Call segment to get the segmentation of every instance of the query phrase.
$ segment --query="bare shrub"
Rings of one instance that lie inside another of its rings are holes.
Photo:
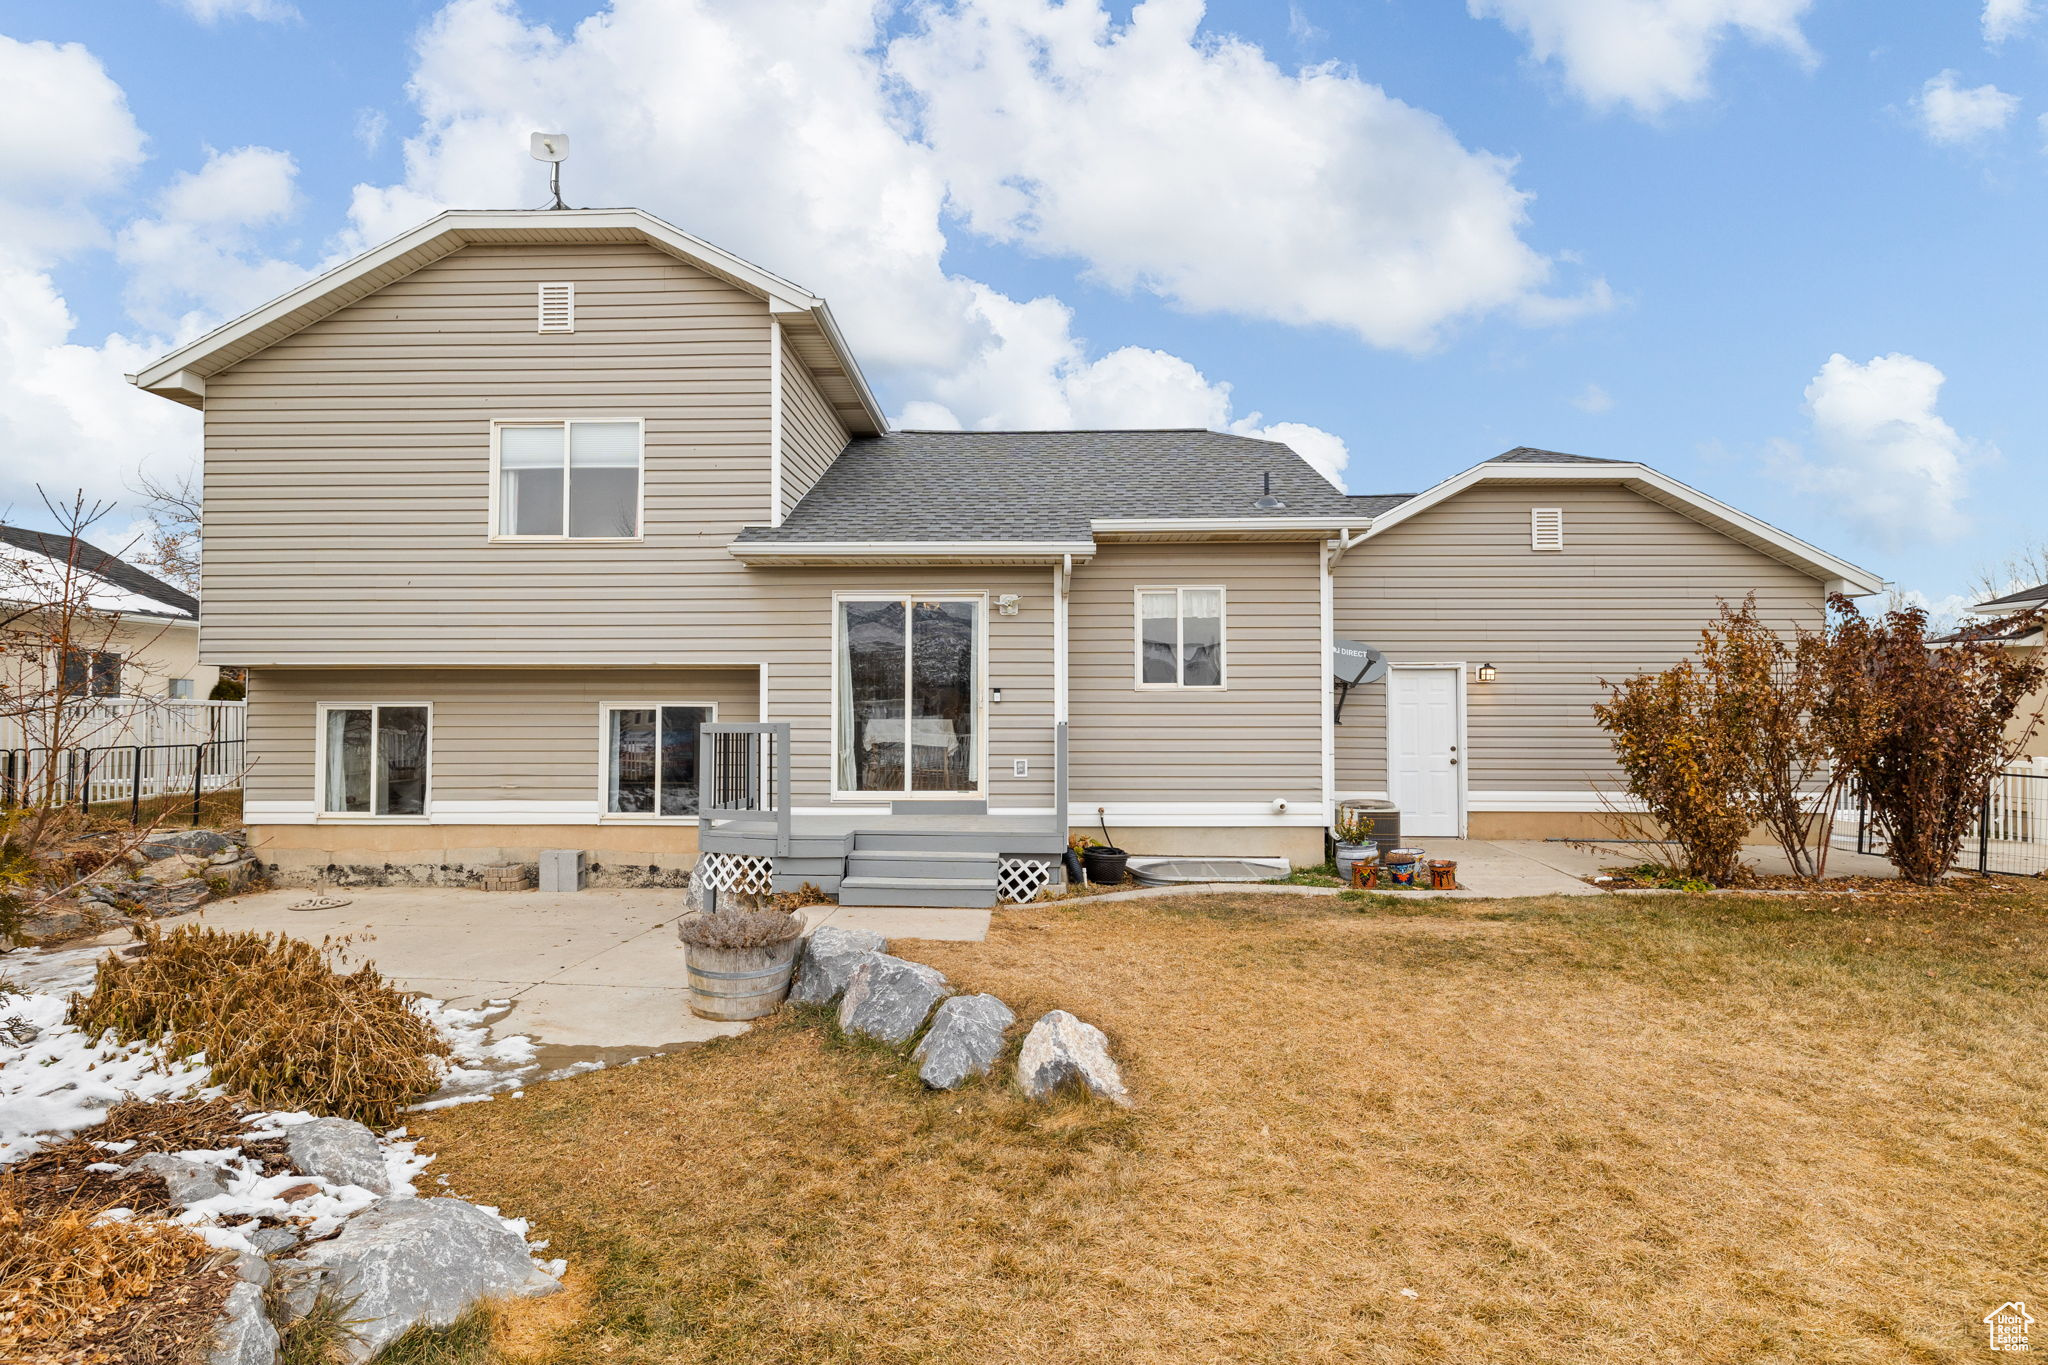
[[[1931,887],[1952,867],[1997,773],[2024,745],[2042,720],[2037,714],[2015,737],[2006,729],[2024,699],[2048,677],[2048,655],[2019,659],[1990,636],[2040,624],[2039,612],[2006,617],[1992,626],[1970,628],[1939,642],[1929,638],[1927,612],[1913,605],[1897,608],[1874,620],[1863,617],[1850,599],[1836,595],[1829,604],[1837,615],[1825,661],[1818,713],[1822,736],[1860,785],[1873,820],[1888,844],[1887,856],[1904,878]]]
[[[775,946],[797,937],[804,931],[801,917],[778,910],[762,909],[735,909],[696,914],[683,918],[677,926],[682,942],[696,946],[723,949],[743,949]]]
[[[179,1052],[205,1052],[216,1082],[247,1094],[258,1104],[355,1118],[374,1127],[390,1126],[405,1106],[428,1096],[438,1085],[436,1061],[451,1055],[441,1036],[411,1008],[409,995],[393,987],[369,964],[344,974],[337,966],[347,940],[316,946],[288,937],[184,926],[166,935],[147,927],[138,931],[146,951],[136,959],[102,958],[90,994],[72,997],[71,1017],[81,1028],[130,1040],[155,1040],[168,1034]]]
[[[1740,747],[1729,740],[1738,715],[1737,701],[1720,686],[1716,675],[1700,663],[1687,659],[1662,672],[1642,674],[1610,686],[1610,699],[1593,707],[1598,724],[1608,732],[1628,792],[1638,800],[1674,854],[1677,872],[1721,886],[1741,876],[1740,849],[1756,818],[1748,764]]]

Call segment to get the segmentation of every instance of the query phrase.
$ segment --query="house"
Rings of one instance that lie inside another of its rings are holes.
[[[13,687],[38,689],[59,681],[81,697],[114,700],[205,698],[219,675],[217,667],[199,663],[199,603],[191,595],[83,539],[0,524],[0,601],[11,604],[0,621],[32,607],[51,608],[67,598],[78,612],[74,624],[65,632],[37,623],[49,614],[39,611],[11,624],[10,632],[18,638],[63,633],[70,647],[54,646],[64,657],[38,658],[34,678],[12,677]]]
[[[1589,711],[1602,679],[1662,667],[1689,651],[1718,600],[1753,593],[1776,620],[1818,623],[1828,591],[1877,592],[1878,577],[1640,464],[1516,449],[1419,493],[1347,496],[1282,444],[1197,430],[970,432],[892,430],[823,299],[638,210],[449,211],[161,359],[133,382],[205,412],[204,657],[248,664],[251,762],[246,816],[282,875],[460,877],[478,863],[580,848],[611,877],[665,877],[696,862],[721,886],[812,881],[850,901],[969,903],[1033,890],[1072,831],[1108,830],[1133,851],[1279,854],[1314,863],[1337,800],[1392,794],[1415,836],[1580,834],[1591,830],[1610,763]],[[1333,717],[1332,650],[1339,638],[1365,642],[1393,664]]]
[[[2038,655],[2044,645],[2044,629],[2035,613],[2048,612],[2048,582],[1981,602],[1970,609],[1973,615],[1983,619],[1983,629],[1994,639],[2023,659]],[[2008,725],[2008,740],[2018,746],[2018,757],[2048,761],[2048,699],[2047,684],[2022,701]]]

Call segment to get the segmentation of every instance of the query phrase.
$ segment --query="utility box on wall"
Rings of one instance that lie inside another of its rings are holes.
[[[540,853],[539,872],[539,890],[543,892],[570,892],[583,890],[585,883],[585,853],[581,850],[545,850]]]

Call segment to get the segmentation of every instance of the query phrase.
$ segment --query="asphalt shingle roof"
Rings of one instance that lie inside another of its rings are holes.
[[[1394,505],[1411,495],[1346,495],[1282,443],[1200,430],[1114,430],[1001,432],[903,431],[855,439],[777,528],[748,528],[738,539],[750,544],[896,541],[1087,541],[1094,518],[1354,518]],[[1257,509],[1265,473],[1285,508]]]
[[[163,604],[168,609],[165,613],[196,617],[199,610],[198,600],[168,583],[83,540],[77,540],[76,566],[126,592]],[[59,563],[67,562],[74,538],[0,524],[0,541],[47,557]]]
[[[2048,583],[2044,583],[1977,604],[1977,609],[2016,608],[2040,606],[2048,606]]]

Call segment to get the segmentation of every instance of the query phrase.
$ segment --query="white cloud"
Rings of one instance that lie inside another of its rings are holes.
[[[1894,353],[1861,364],[1835,353],[1804,390],[1814,449],[1810,455],[1796,443],[1778,441],[1774,448],[1775,473],[1800,491],[1812,494],[1877,545],[1893,548],[1912,542],[1954,538],[1966,527],[1962,509],[1968,465],[1995,452],[1963,437],[1935,411],[1945,376],[1937,367],[1909,355]]]
[[[1781,48],[1809,67],[1816,60],[1799,26],[1813,0],[1467,0],[1468,10],[1475,18],[1497,18],[1524,37],[1535,61],[1559,66],[1567,83],[1586,101],[1603,109],[1625,104],[1642,116],[1655,116],[1676,104],[1703,99],[1711,93],[1710,73],[1717,51],[1726,40],[1738,34],[1756,44]]]
[[[1119,26],[1092,0],[966,0],[951,10],[925,9],[923,29],[890,44],[887,69],[910,90],[953,208],[986,237],[1081,261],[1091,276],[1120,290],[1146,290],[1190,310],[1341,328],[1376,346],[1422,349],[1455,321],[1545,300],[1555,264],[1521,239],[1527,195],[1513,184],[1511,161],[1465,148],[1443,122],[1331,63],[1286,73],[1249,41],[1201,33],[1201,0],[1146,0]]]
[[[1573,406],[1583,412],[1594,415],[1604,414],[1613,408],[1614,400],[1602,386],[1597,383],[1588,383],[1584,389],[1570,400]]]
[[[95,497],[120,499],[125,476],[140,463],[188,461],[197,448],[198,415],[131,388],[122,377],[156,354],[157,342],[115,335],[93,345],[74,340],[75,321],[48,271],[57,259],[79,248],[104,243],[107,236],[89,201],[122,188],[141,160],[144,141],[121,91],[89,51],[77,44],[21,43],[0,37],[0,268],[0,453],[0,514],[42,518],[36,484],[61,497],[82,488]]]
[[[357,141],[367,153],[375,154],[381,146],[388,129],[388,116],[381,110],[367,107],[357,111],[353,130]]]
[[[1987,43],[1997,45],[2016,35],[2030,25],[2038,16],[2035,0],[1985,0],[1982,17],[1983,34]]]
[[[244,18],[261,21],[278,22],[299,18],[299,10],[286,0],[175,0],[176,5],[201,23],[214,24],[226,19]]]
[[[179,338],[194,335],[225,318],[235,316],[301,282],[309,272],[302,265],[265,256],[255,242],[257,230],[288,220],[296,208],[296,163],[288,153],[265,147],[244,147],[225,152],[211,151],[200,170],[181,173],[155,197],[153,215],[132,220],[117,235],[116,256],[131,271],[126,297],[129,314],[146,326]]]
[[[1958,86],[1959,73],[1951,68],[1928,80],[1912,103],[1926,135],[1936,143],[1961,144],[2004,129],[2020,107],[2020,97],[2001,91],[1993,83],[1968,89]]]
[[[402,183],[357,186],[344,247],[360,249],[444,208],[541,203],[541,172],[523,153],[528,131],[559,126],[576,138],[563,178],[570,203],[639,204],[830,297],[858,355],[897,394],[905,423],[1235,425],[1227,387],[1177,357],[1140,349],[1091,357],[1059,299],[1016,300],[945,267],[948,226],[1077,260],[1096,278],[1201,309],[1345,328],[1378,344],[1420,348],[1461,320],[1494,311],[1545,323],[1606,303],[1604,285],[1564,299],[1545,294],[1554,266],[1520,239],[1526,200],[1505,161],[1464,148],[1439,121],[1332,67],[1285,74],[1247,43],[1200,34],[1197,0],[1150,0],[1117,27],[1089,0],[965,0],[885,50],[881,0],[620,0],[565,33],[523,22],[507,0],[454,0],[422,31],[411,87],[423,124],[406,145]],[[1338,441],[1303,430],[1290,437],[1336,468]]]
[[[102,240],[101,227],[88,206],[93,197],[118,188],[143,160],[144,139],[128,108],[124,93],[83,45],[17,41],[0,34],[0,246],[19,260],[45,260]]]

